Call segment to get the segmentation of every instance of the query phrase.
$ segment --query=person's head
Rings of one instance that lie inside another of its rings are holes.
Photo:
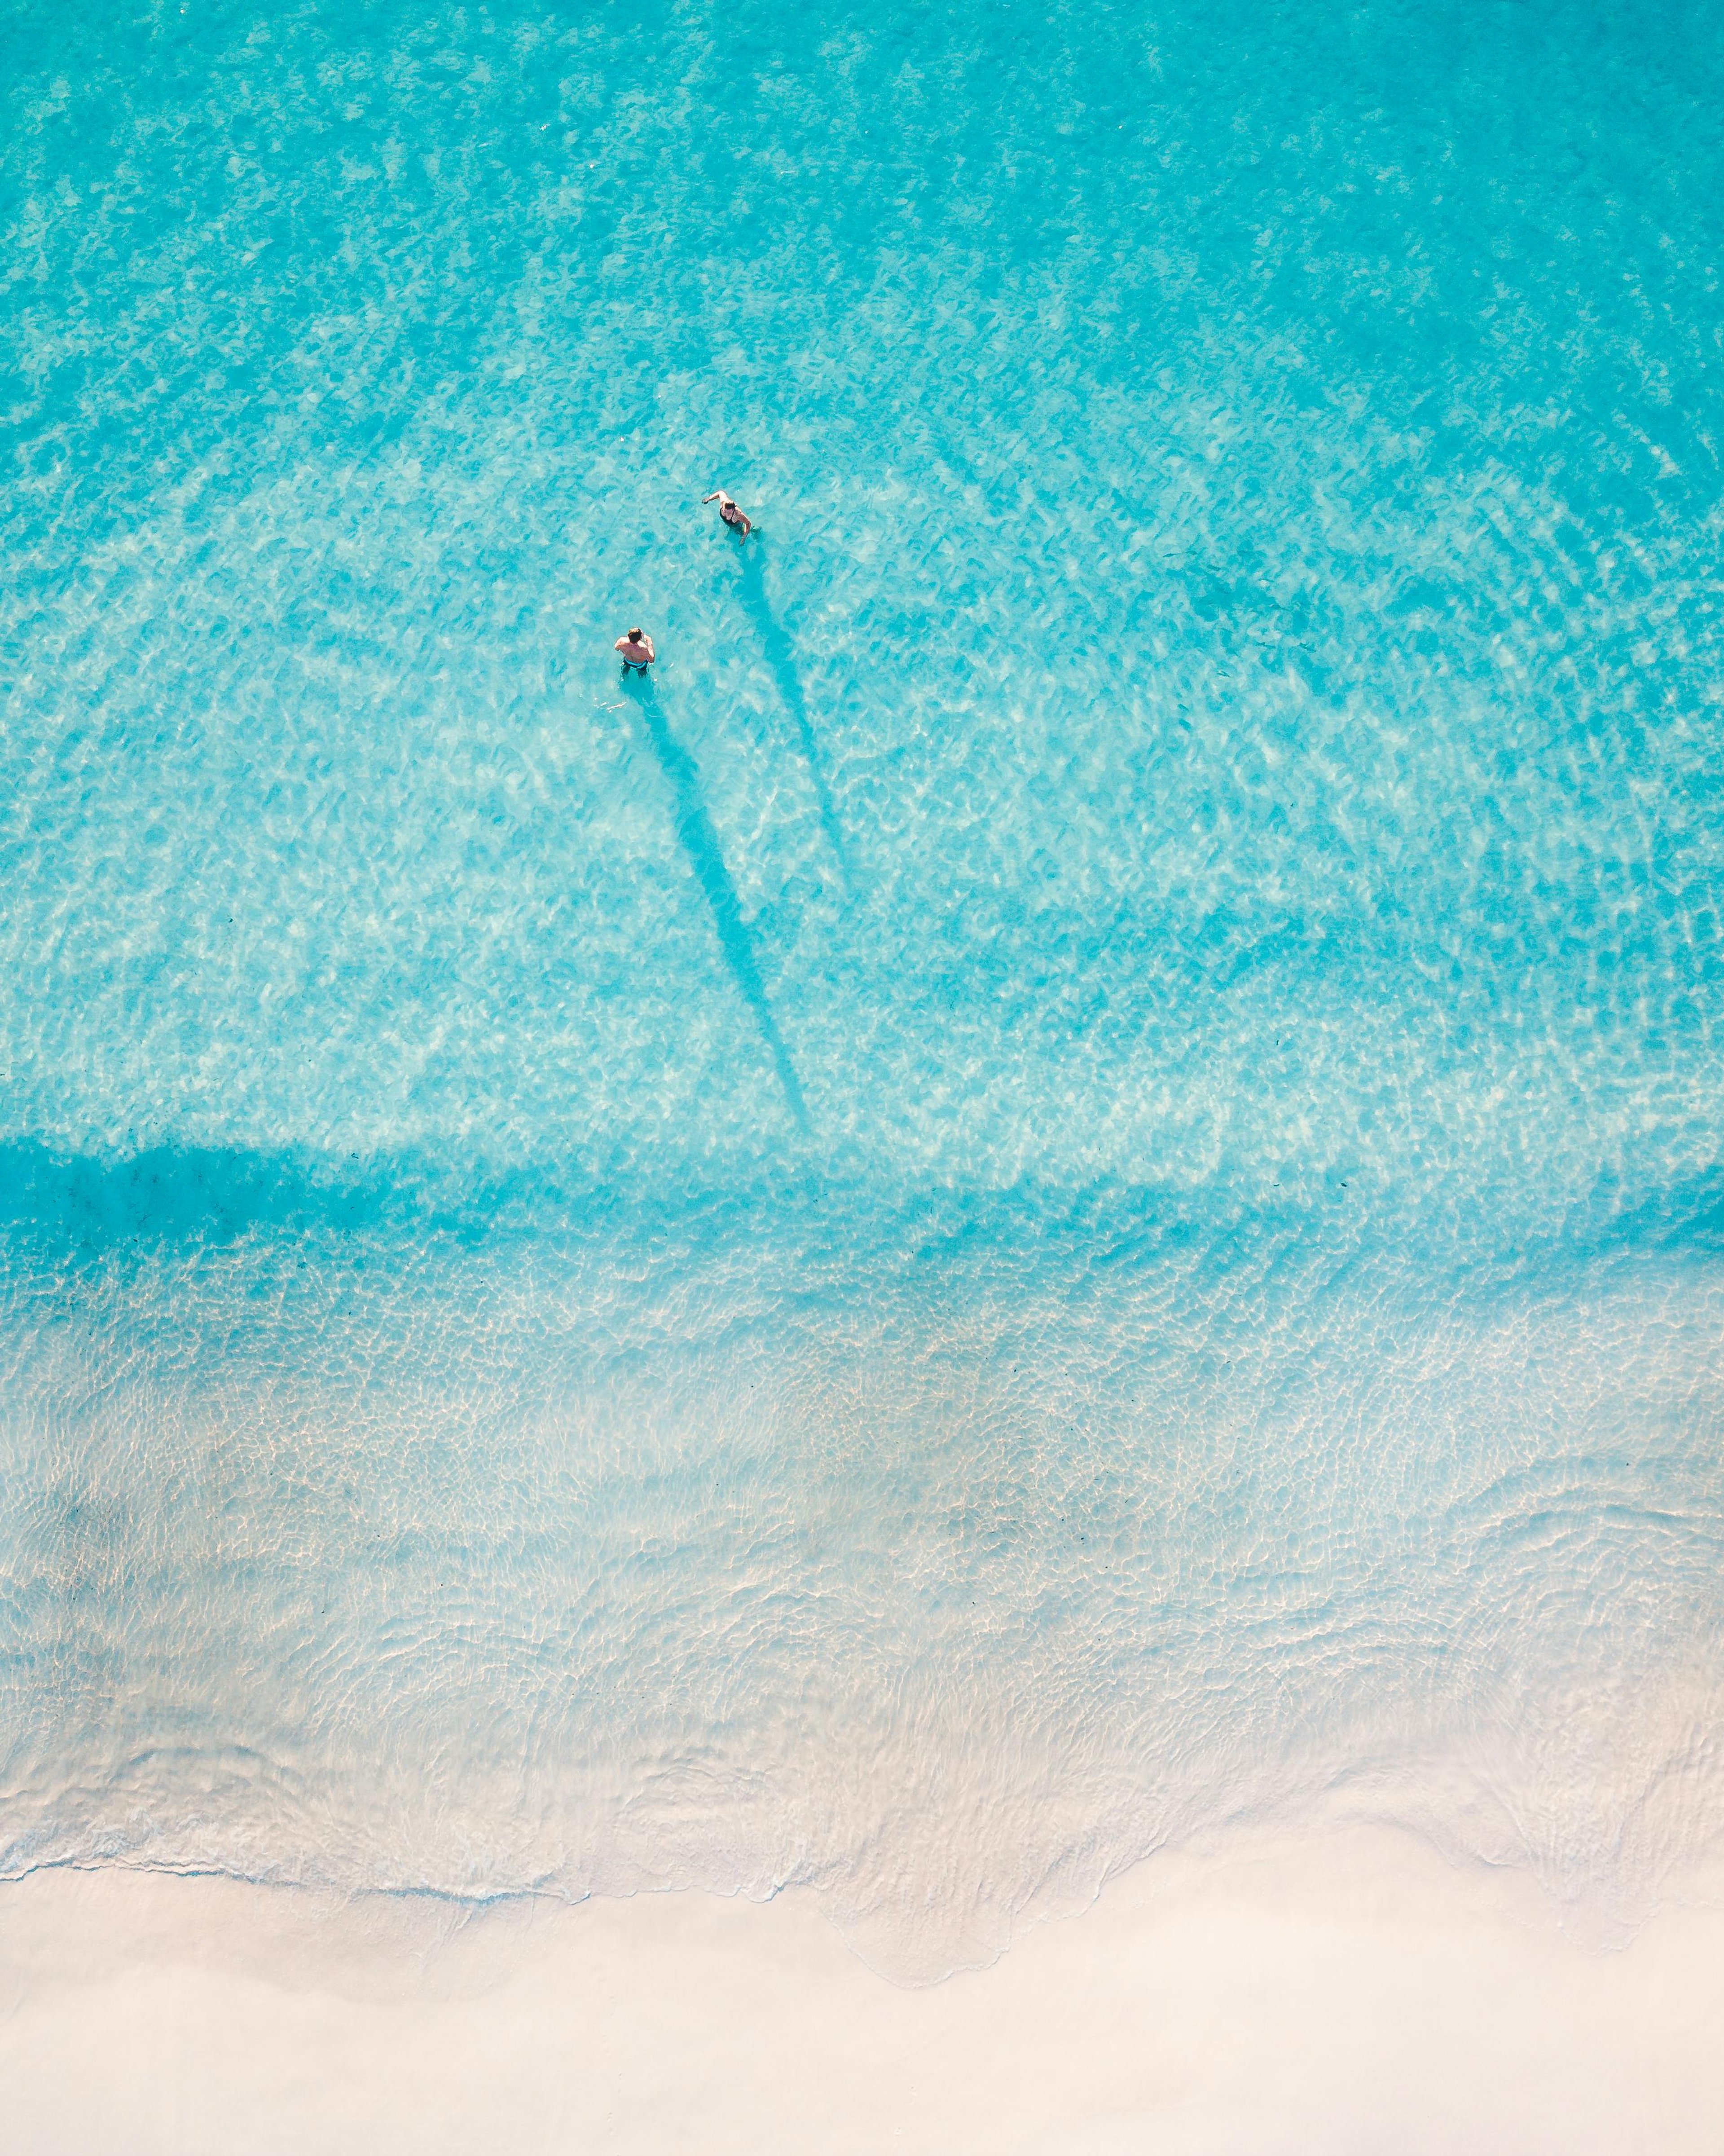
[[[642,640],[643,635],[643,631],[639,627],[630,629],[628,632],[629,639],[632,642],[639,642]]]

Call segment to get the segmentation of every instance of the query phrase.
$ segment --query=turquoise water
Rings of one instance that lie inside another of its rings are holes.
[[[1589,1924],[1629,1922],[1719,1829],[1724,1534],[1719,729],[1724,30],[1713,10],[1595,5],[464,8],[188,5],[133,12],[9,5],[0,177],[7,339],[0,1205],[0,1871],[105,1860],[459,1897],[815,1882],[881,1967],[936,1975],[1171,1838],[1330,1797],[1538,1875]],[[641,621],[661,654],[648,687],[618,681],[612,639]],[[721,483],[759,520],[744,547],[699,502]]]

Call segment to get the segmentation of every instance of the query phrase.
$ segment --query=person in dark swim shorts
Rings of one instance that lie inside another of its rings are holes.
[[[634,628],[616,640],[613,648],[621,654],[623,675],[635,673],[644,676],[657,656],[651,639],[640,628]]]

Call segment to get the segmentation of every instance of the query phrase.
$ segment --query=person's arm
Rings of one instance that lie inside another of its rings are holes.
[[[656,653],[653,639],[649,636],[643,636],[641,641],[646,651],[649,663],[655,661]]]
[[[717,490],[702,498],[702,506],[714,501],[723,499],[722,490]]]
[[[629,643],[629,639],[625,636],[619,636],[613,644],[613,649],[621,652],[624,650]]]

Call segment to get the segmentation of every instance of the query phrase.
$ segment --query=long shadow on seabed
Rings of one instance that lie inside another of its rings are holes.
[[[808,1118],[797,1075],[764,990],[736,889],[727,870],[716,831],[701,797],[698,770],[692,757],[674,737],[650,678],[631,679],[627,685],[655,756],[673,793],[679,837],[711,907],[721,950],[740,991],[751,1009],[770,1053],[788,1105],[800,1130],[808,1132]]]
[[[830,792],[819,744],[809,719],[790,641],[774,613],[764,588],[763,539],[757,531],[741,543],[742,554],[740,588],[775,681],[781,701],[792,720],[816,798],[821,824],[838,863],[847,895],[854,896],[854,878],[842,829]]]

